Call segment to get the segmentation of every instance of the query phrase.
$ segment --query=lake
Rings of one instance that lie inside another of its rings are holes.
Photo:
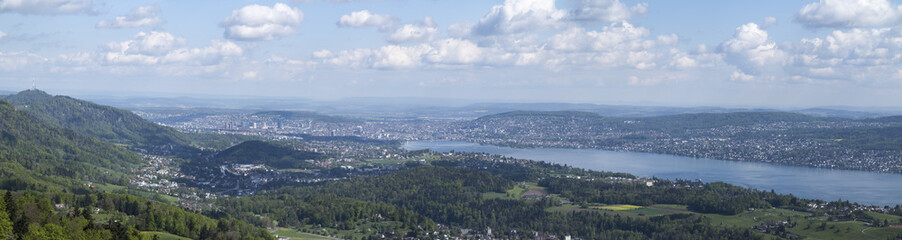
[[[864,204],[881,206],[902,204],[902,174],[891,174],[860,171],[825,169],[789,166],[754,162],[739,162],[648,153],[607,151],[603,150],[584,149],[532,148],[526,149],[481,145],[473,143],[449,141],[413,141],[404,143],[403,147],[408,150],[430,149],[439,152],[455,151],[460,152],[479,152],[502,155],[522,159],[539,160],[599,171],[625,172],[641,177],[656,177],[666,179],[683,179],[694,180],[699,179],[705,182],[720,181],[746,187],[795,195],[799,197],[828,200],[842,199]]]

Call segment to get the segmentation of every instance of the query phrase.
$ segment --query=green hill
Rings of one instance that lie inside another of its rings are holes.
[[[4,100],[0,100],[0,188],[13,190],[30,189],[83,189],[82,184],[87,181],[116,183],[122,179],[122,169],[128,169],[140,163],[141,157],[134,153],[107,143],[77,134],[73,131],[48,125],[36,120],[28,114]]]
[[[156,124],[145,120],[129,111],[101,105],[64,96],[53,96],[39,90],[27,90],[5,97],[9,101],[23,111],[45,123],[57,127],[71,129],[77,133],[96,138],[111,143],[133,145],[143,147],[164,146],[168,145],[181,146],[189,146],[191,142],[190,138],[174,129]]]
[[[324,157],[320,153],[301,151],[296,150],[288,146],[280,145],[275,143],[259,141],[247,141],[222,151],[216,155],[216,161],[223,163],[258,164],[264,164],[272,167],[285,169],[290,168],[316,168],[313,164],[306,162],[306,160],[317,159]]]

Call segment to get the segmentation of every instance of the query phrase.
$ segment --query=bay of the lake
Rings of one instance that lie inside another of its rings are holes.
[[[902,204],[902,174],[893,174],[846,170],[823,169],[780,165],[756,162],[742,162],[677,156],[651,153],[623,152],[589,149],[531,148],[515,148],[481,145],[474,143],[450,141],[412,141],[404,143],[403,148],[410,150],[428,149],[438,152],[477,152],[502,155],[517,158],[564,164],[575,167],[601,171],[623,172],[642,177],[655,177],[665,179],[675,179],[700,180],[706,182],[720,181],[741,186],[768,191],[772,189],[779,193],[790,194],[800,197],[826,200],[830,201],[841,199],[864,204],[881,206]]]

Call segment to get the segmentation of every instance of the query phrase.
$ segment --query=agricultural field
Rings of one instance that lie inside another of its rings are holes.
[[[335,238],[331,238],[323,236],[312,234],[300,232],[292,229],[284,228],[279,228],[277,231],[273,232],[273,235],[280,238],[284,237],[293,240],[330,240]]]
[[[557,194],[548,194],[546,188],[539,186],[535,183],[527,183],[523,184],[517,184],[512,188],[503,193],[490,192],[481,194],[483,199],[503,199],[514,200],[537,196],[542,197],[546,196],[557,197]]]
[[[152,239],[154,237],[152,236],[156,236],[161,240],[190,240],[190,238],[187,238],[175,235],[169,233],[161,232],[147,231],[143,231],[145,232],[141,232],[142,238]]]

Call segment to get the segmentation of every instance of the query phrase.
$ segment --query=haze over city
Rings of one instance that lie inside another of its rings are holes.
[[[251,96],[333,99],[353,97],[433,97],[501,101],[700,106],[810,107],[815,106],[899,106],[902,101],[902,33],[900,1],[717,1],[709,2],[589,0],[423,1],[337,1],[224,1],[220,2],[63,0],[16,1],[4,0],[0,2],[0,89],[10,91],[28,89],[34,80],[39,88],[62,94],[102,94],[124,96],[194,95]]]

